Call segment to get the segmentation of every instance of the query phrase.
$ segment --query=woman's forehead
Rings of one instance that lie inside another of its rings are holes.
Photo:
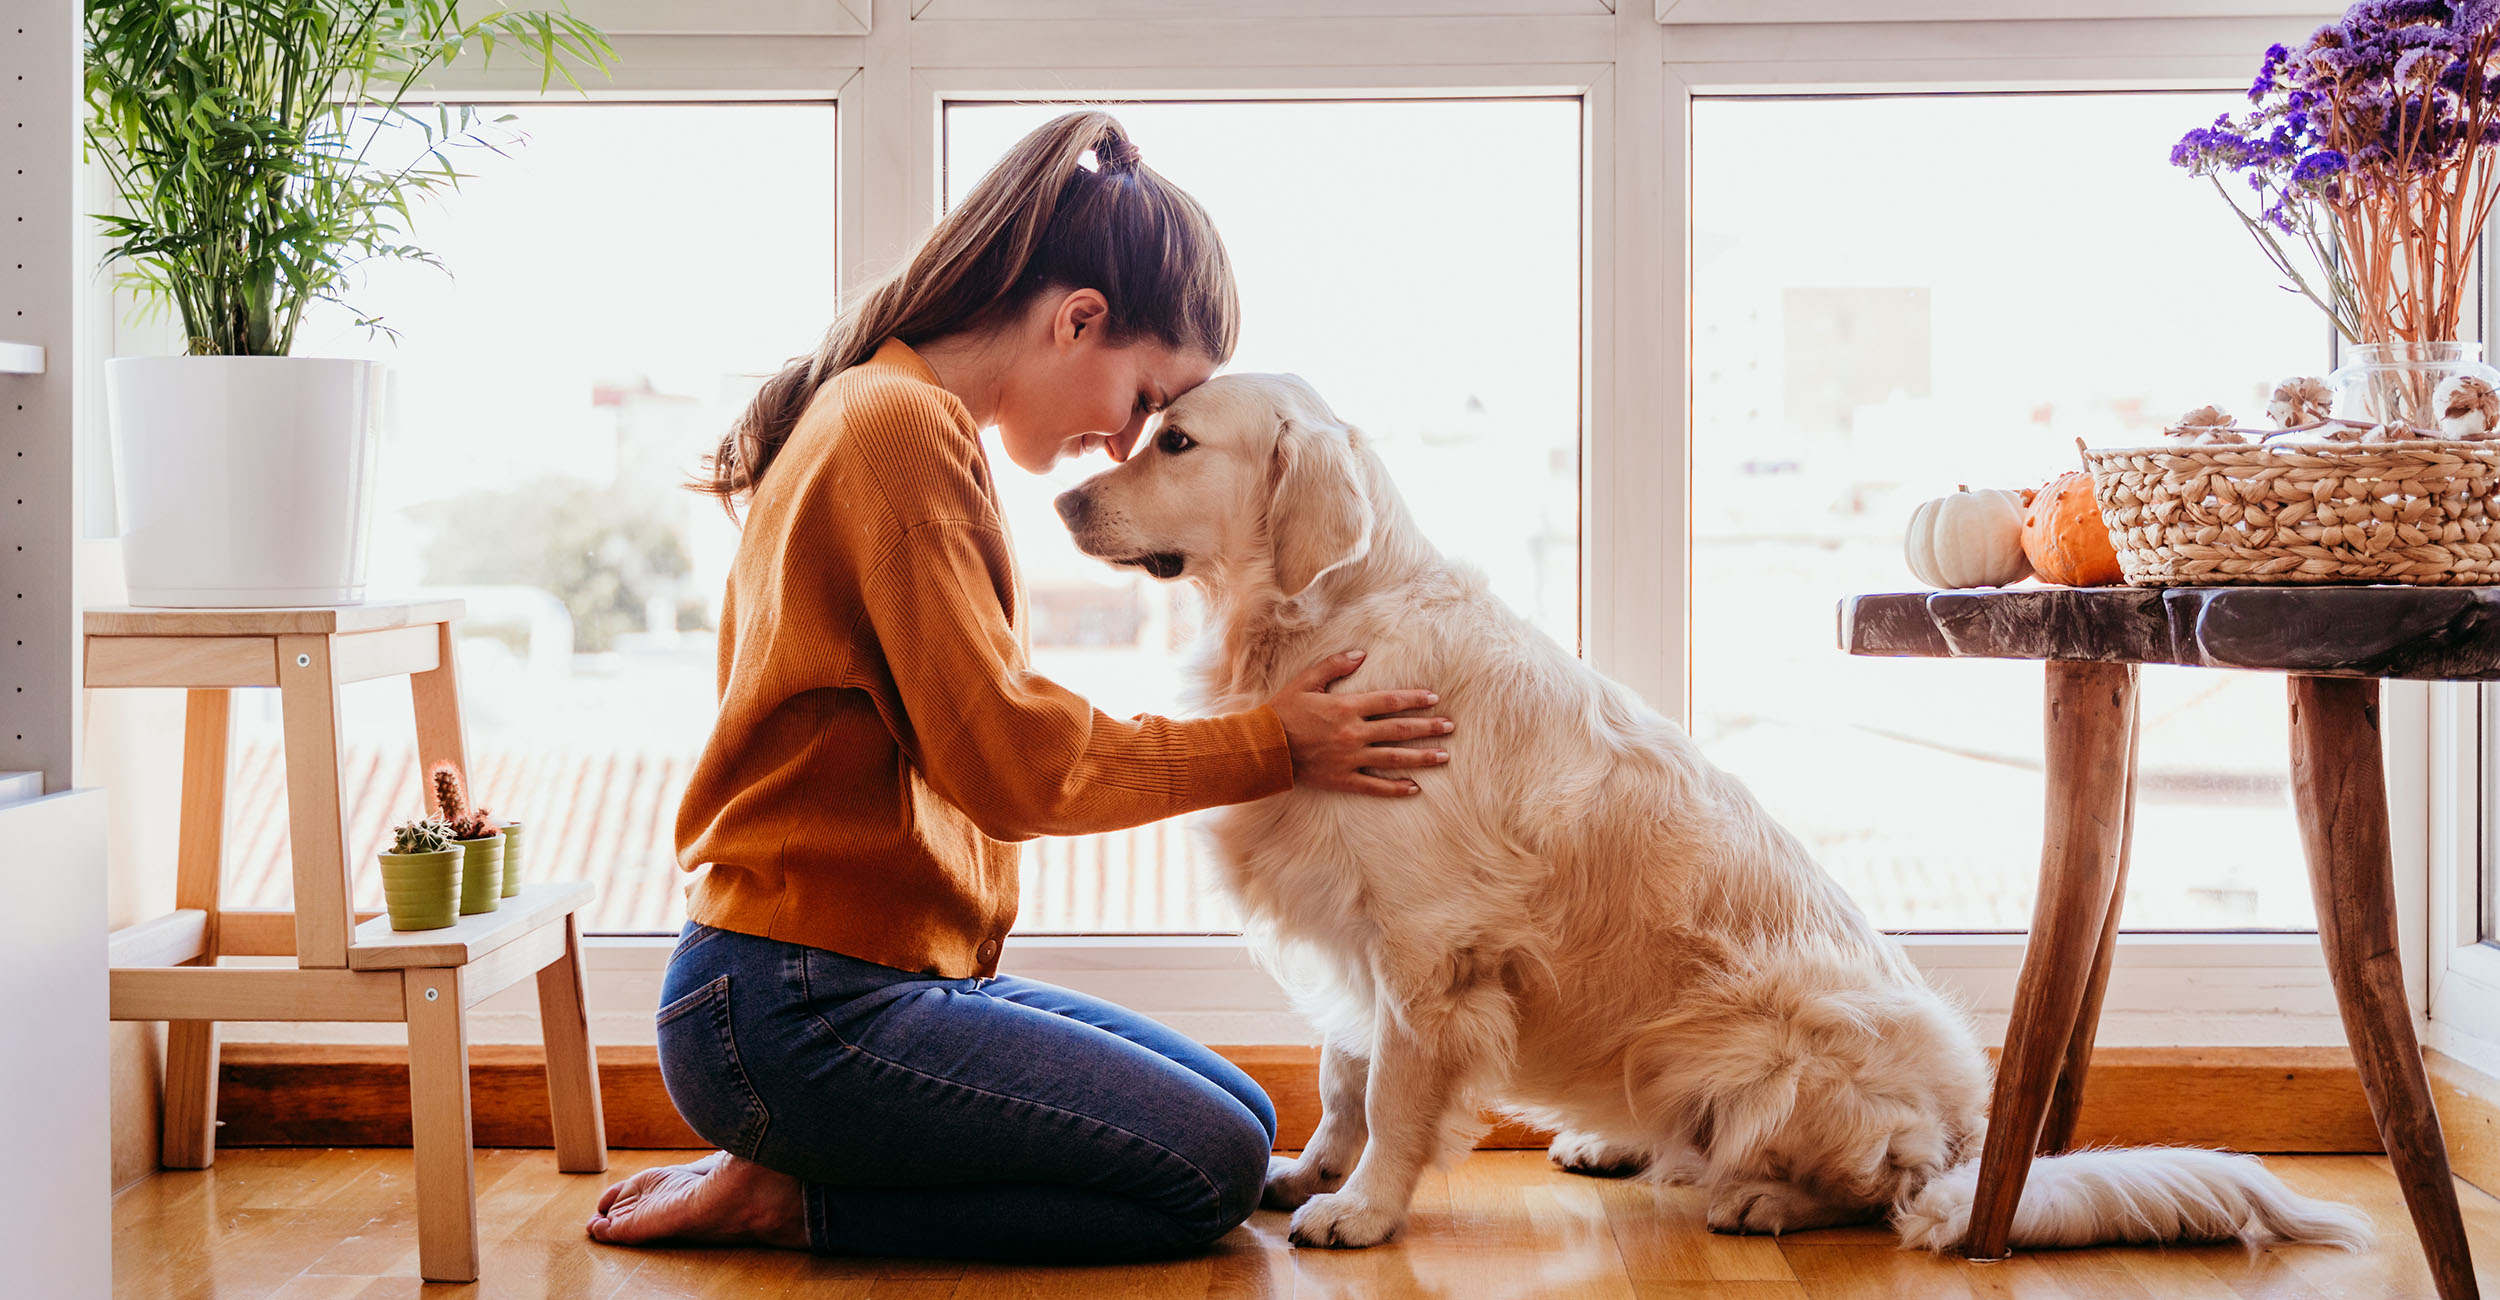
[[[1160,343],[1141,347],[1141,373],[1167,400],[1203,384],[1214,373],[1215,361],[1196,349],[1171,347]]]

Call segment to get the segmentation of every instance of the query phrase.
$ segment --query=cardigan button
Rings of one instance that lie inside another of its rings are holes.
[[[993,962],[997,959],[1001,947],[996,939],[984,940],[979,947],[976,954],[978,960],[985,964]]]

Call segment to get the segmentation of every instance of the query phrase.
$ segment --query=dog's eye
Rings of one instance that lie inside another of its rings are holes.
[[[1186,451],[1197,445],[1194,440],[1177,427],[1166,426],[1160,433],[1157,440],[1157,448],[1165,454],[1176,455]]]

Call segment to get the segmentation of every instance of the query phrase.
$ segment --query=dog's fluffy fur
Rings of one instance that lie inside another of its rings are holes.
[[[1302,1245],[1371,1246],[1398,1230],[1421,1172],[1471,1137],[1469,1118],[1488,1103],[1560,1133],[1551,1154],[1565,1168],[1702,1183],[1713,1230],[1774,1233],[1890,1216],[1907,1244],[1943,1250],[1964,1235],[1984,1129],[1989,1070],[1969,1026],[1739,782],[1707,762],[1683,730],[1528,625],[1419,534],[1373,453],[1294,376],[1229,376],[1206,383],[1170,407],[1157,446],[1063,496],[1060,510],[1087,553],[1200,583],[1211,611],[1197,676],[1208,711],[1254,708],[1327,653],[1362,647],[1369,656],[1341,689],[1429,685],[1457,724],[1447,768],[1417,772],[1424,794],[1401,800],[1300,790],[1217,812],[1212,825],[1226,882],[1322,1031],[1322,1122],[1303,1153],[1272,1168],[1267,1194]],[[2239,1238],[2364,1245],[2369,1226],[2357,1211],[2296,1196],[2254,1158],[2199,1150],[2133,1148],[2036,1161],[2012,1233],[2017,1245]]]

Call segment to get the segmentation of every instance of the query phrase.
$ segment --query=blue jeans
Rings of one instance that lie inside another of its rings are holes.
[[[1277,1122],[1270,1102],[1253,1080],[1206,1048],[1145,1017],[1069,991],[1021,978],[937,979],[787,942],[689,924],[667,968],[658,1020],[659,1060],[669,1094],[685,1121],[710,1144],[803,1181],[810,1247],[826,1253],[1050,1262],[1121,1261],[1179,1254],[1213,1241],[1244,1221],[1258,1203]]]

